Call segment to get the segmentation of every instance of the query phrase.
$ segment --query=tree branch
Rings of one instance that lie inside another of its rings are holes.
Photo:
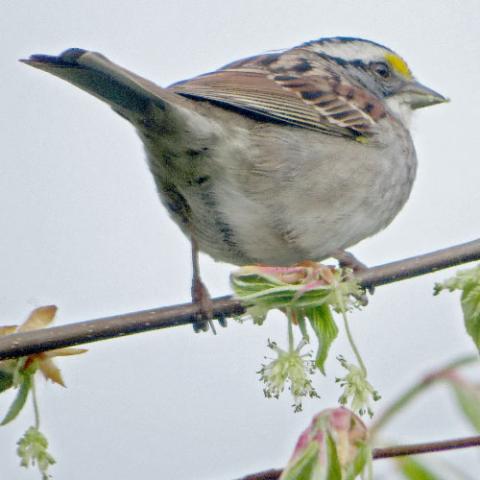
[[[0,360],[19,357],[54,349],[118,337],[146,331],[188,324],[194,322],[199,312],[198,306],[193,304],[179,305],[131,313],[51,328],[13,334],[0,337]],[[480,259],[480,239],[474,241],[426,254],[370,268],[357,274],[357,278],[362,286],[366,288],[383,285],[406,279]],[[239,315],[245,312],[245,308],[237,300],[227,296],[213,300],[213,318],[222,318],[226,316]]]
[[[474,436],[458,439],[454,439],[434,442],[382,448],[377,448],[373,449],[373,459],[376,460],[401,456],[422,454],[478,446],[480,446],[480,436]],[[271,469],[266,471],[253,474],[244,477],[239,480],[278,480],[282,472],[282,469]]]

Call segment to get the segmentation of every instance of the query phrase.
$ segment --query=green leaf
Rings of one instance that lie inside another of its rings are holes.
[[[440,477],[429,469],[422,463],[419,461],[407,456],[408,457],[403,457],[395,461],[400,465],[400,470],[404,477],[409,480],[442,480],[442,477]]]
[[[337,450],[336,444],[331,433],[329,431],[327,434],[326,450],[327,456],[328,469],[326,478],[329,480],[342,480],[342,472]]]
[[[7,390],[13,386],[13,374],[10,373],[0,369],[0,393],[6,390]]]
[[[338,330],[329,306],[325,304],[319,306],[305,309],[304,314],[309,320],[312,328],[317,336],[318,344],[318,348],[316,358],[316,365],[323,375],[325,375],[325,362],[327,358],[330,347],[332,343],[338,335]]]
[[[301,455],[301,456],[295,459],[293,463],[288,465],[281,475],[280,480],[310,480],[314,478],[313,474],[318,463],[319,444],[315,442],[311,442]]]
[[[480,265],[475,268],[458,272],[456,276],[443,282],[435,285],[434,290],[435,295],[446,289],[450,291],[461,290],[461,304],[464,316],[464,322],[467,332],[473,340],[477,348],[480,349]]]
[[[0,424],[0,426],[6,425],[10,422],[15,419],[22,409],[28,397],[29,392],[32,384],[32,375],[23,375],[22,380],[19,386],[18,392],[6,415]]]
[[[465,326],[467,331],[472,338],[477,348],[480,349],[480,283],[478,284],[470,284],[465,287],[462,293],[461,302],[464,315]]]
[[[480,433],[480,391],[470,384],[461,382],[455,382],[453,381],[449,383],[452,387],[458,404],[461,410],[467,419],[476,431]]]
[[[302,335],[302,337],[305,341],[305,342],[309,343],[309,335],[307,329],[307,325],[305,320],[305,316],[299,313],[298,312],[297,317],[298,325]]]
[[[372,451],[370,446],[365,442],[359,442],[358,447],[358,452],[353,461],[349,466],[344,476],[344,480],[355,480],[358,475],[362,473],[367,465],[367,463],[372,461]]]

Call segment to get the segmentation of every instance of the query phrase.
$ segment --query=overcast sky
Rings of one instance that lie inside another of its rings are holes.
[[[478,0],[372,1],[339,0],[151,1],[2,1],[0,8],[1,145],[0,170],[0,323],[20,323],[34,307],[55,303],[59,308],[57,323],[61,324],[189,301],[190,274],[189,244],[161,207],[145,162],[142,147],[132,127],[98,100],[53,77],[17,62],[33,53],[56,54],[71,46],[92,49],[161,85],[188,78],[249,55],[290,46],[319,37],[343,35],[364,37],[382,43],[404,56],[420,81],[452,99],[452,103],[419,111],[412,127],[419,160],[418,176],[410,201],[389,228],[351,250],[367,264],[374,265],[477,238],[479,233],[480,67],[480,4]],[[329,378],[314,378],[321,400],[307,401],[301,414],[292,413],[288,394],[278,401],[264,399],[256,373],[266,353],[267,338],[285,342],[285,321],[274,313],[263,328],[232,323],[218,335],[194,335],[190,326],[94,344],[85,357],[64,359],[61,364],[68,390],[40,383],[42,427],[51,441],[51,450],[59,462],[51,471],[56,479],[136,478],[226,480],[286,463],[298,435],[317,411],[335,404],[340,392],[333,379],[338,370],[335,353],[352,357],[342,331],[327,366]],[[433,283],[452,274],[452,270],[377,289],[366,310],[353,315],[352,326],[369,370],[370,380],[383,396],[377,410],[428,369],[474,349],[463,331],[459,301],[454,294],[432,298]],[[387,435],[392,443],[452,438],[473,433],[453,410],[449,395],[439,388],[391,425]],[[31,408],[12,424],[0,430],[0,479],[37,479],[37,472],[19,471],[14,442],[32,422]],[[213,295],[229,293],[228,276],[233,267],[202,257],[203,277]],[[478,455],[474,451],[444,455],[459,463],[475,466]],[[12,396],[0,397],[0,412],[6,410]]]

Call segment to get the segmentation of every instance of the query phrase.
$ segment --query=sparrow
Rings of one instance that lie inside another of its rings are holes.
[[[204,329],[211,310],[211,300],[199,274],[198,251],[203,251],[216,260],[237,265],[254,264],[286,266],[305,261],[318,261],[331,257],[355,264],[355,259],[345,249],[385,228],[397,215],[409,197],[416,173],[417,159],[409,127],[412,112],[416,109],[448,101],[445,97],[417,81],[403,58],[388,48],[372,41],[357,38],[335,37],[310,41],[286,50],[261,54],[233,62],[217,70],[163,88],[115,64],[99,53],[73,48],[55,56],[37,54],[22,62],[72,83],[103,101],[135,127],[145,147],[146,155],[160,198],[170,215],[191,242],[193,267],[192,296],[203,313],[196,326]]]

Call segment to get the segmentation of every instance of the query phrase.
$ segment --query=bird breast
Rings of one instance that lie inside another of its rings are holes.
[[[203,133],[197,136],[191,129],[175,146],[165,147],[161,140],[146,143],[149,160],[161,198],[172,216],[186,234],[195,236],[201,249],[217,260],[237,264],[258,263],[276,265],[288,265],[304,260],[320,260],[327,257],[336,250],[346,248],[386,227],[402,208],[410,193],[416,170],[416,156],[409,132],[400,124],[383,119],[376,137],[366,144],[343,138],[291,126],[262,122],[216,108],[217,122],[212,121],[212,111],[207,112],[210,126],[204,123],[199,130]]]

